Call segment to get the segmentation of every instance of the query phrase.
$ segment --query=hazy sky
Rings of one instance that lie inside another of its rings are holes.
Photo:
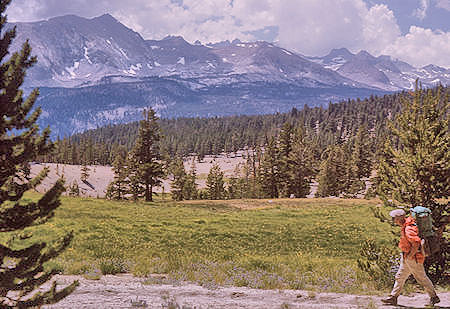
[[[354,52],[364,49],[375,55],[385,54],[408,62],[416,66],[423,66],[431,63],[450,68],[450,0],[125,0],[14,0],[7,12],[9,21],[36,21],[67,14],[74,14],[89,18],[109,13],[127,26],[138,32],[146,39],[160,39],[168,35],[181,35],[188,41],[193,42],[199,40],[203,43],[237,39],[244,41],[264,40],[276,42],[281,46],[306,55],[325,55],[333,48],[345,47]]]

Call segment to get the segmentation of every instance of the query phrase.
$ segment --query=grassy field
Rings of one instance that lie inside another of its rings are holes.
[[[52,220],[33,232],[33,237],[48,241],[73,229],[75,237],[70,247],[50,265],[67,274],[83,274],[90,276],[101,273],[130,272],[140,276],[158,273],[167,275],[154,280],[177,282],[184,280],[194,281],[207,286],[228,285],[246,286],[258,288],[286,288],[344,292],[370,292],[374,290],[374,286],[365,274],[358,270],[357,263],[362,242],[372,237],[385,244],[391,238],[389,225],[374,218],[369,208],[379,202],[374,200],[299,199],[207,201],[173,202],[168,200],[148,203],[117,202],[99,199],[63,197],[61,206]],[[28,194],[27,199],[37,199],[38,194]]]

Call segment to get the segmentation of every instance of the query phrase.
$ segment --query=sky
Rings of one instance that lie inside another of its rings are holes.
[[[248,41],[265,40],[307,56],[322,56],[328,54],[331,49],[344,47],[355,53],[363,49],[376,56],[389,55],[396,59],[405,61],[417,67],[433,64],[450,68],[450,0],[125,0],[14,0],[7,10],[9,22],[45,20],[52,17],[70,14],[91,18],[108,12],[128,27],[138,32],[146,39],[161,39],[169,35],[180,35],[190,42],[198,41],[206,43],[237,39]]]

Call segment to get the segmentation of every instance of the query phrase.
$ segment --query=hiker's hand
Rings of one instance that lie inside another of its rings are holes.
[[[410,260],[414,259],[415,254],[411,254],[411,253],[410,251],[407,255],[406,253],[406,259],[412,259]]]

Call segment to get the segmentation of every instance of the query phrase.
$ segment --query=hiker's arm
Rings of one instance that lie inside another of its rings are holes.
[[[407,253],[406,258],[409,259],[414,259],[415,256],[418,251],[420,244],[420,243],[413,241],[415,242],[411,242],[411,248],[409,252]]]
[[[414,259],[415,255],[418,251],[421,243],[421,239],[418,235],[418,231],[417,227],[413,226],[407,226],[405,229],[405,233],[407,238],[411,245],[411,247],[410,251],[406,254],[406,258],[409,259]]]

